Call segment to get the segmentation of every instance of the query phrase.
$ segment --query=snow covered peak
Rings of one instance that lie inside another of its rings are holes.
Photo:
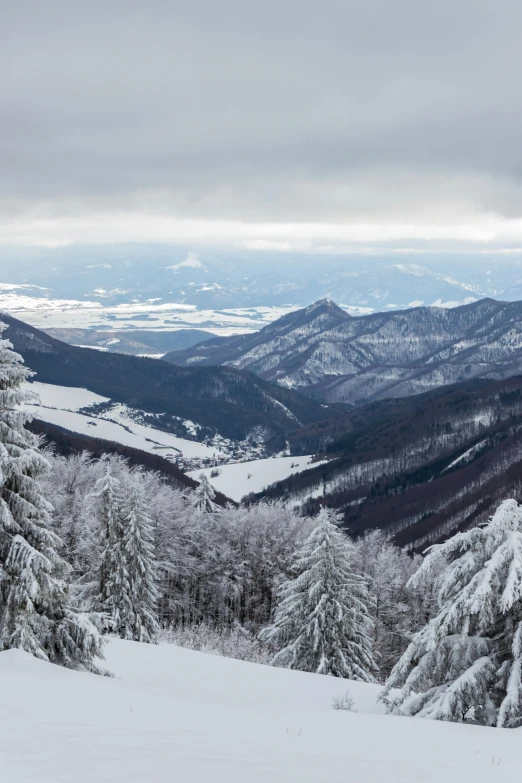
[[[165,267],[167,269],[169,269],[176,273],[183,268],[201,269],[207,272],[207,267],[199,260],[195,253],[190,251],[184,261],[177,264]]]
[[[255,334],[231,338],[229,342],[203,344],[185,352],[168,354],[165,360],[183,364],[192,361],[194,356],[206,364],[229,364],[240,369],[247,369],[288,388],[312,390],[324,401],[357,403],[363,400],[382,399],[387,396],[402,397],[476,377],[506,377],[520,373],[522,350],[522,303],[502,303],[486,299],[455,307],[459,303],[435,301],[430,308],[412,301],[410,309],[352,317],[326,297],[305,308],[287,314]]]
[[[336,306],[332,299],[328,298],[325,298],[318,300],[306,308],[307,312],[311,312],[316,309],[322,306],[327,306],[332,305]]]
[[[311,314],[315,312],[320,310],[325,311],[338,311],[344,315],[342,316],[348,315],[330,298],[323,298],[318,300],[304,309],[302,312],[304,314]]]

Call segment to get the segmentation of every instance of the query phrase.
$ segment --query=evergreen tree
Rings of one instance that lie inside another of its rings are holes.
[[[392,712],[442,720],[479,722],[492,726],[513,726],[521,724],[522,715],[522,508],[512,499],[501,504],[492,518],[485,526],[455,535],[445,543],[431,548],[420,569],[410,580],[410,585],[420,590],[435,581],[438,588],[438,614],[414,636],[409,646],[392,671],[383,694]],[[398,687],[400,692],[394,695],[391,690]]]
[[[135,481],[131,490],[129,500],[123,507],[123,517],[124,527],[122,552],[126,577],[124,584],[128,585],[128,600],[124,601],[119,614],[119,626],[117,630],[122,638],[143,642],[153,642],[158,632],[158,622],[156,612],[158,597],[157,582],[158,578],[151,519],[147,513],[139,482]]]
[[[39,449],[38,439],[25,428],[29,415],[21,406],[35,399],[36,395],[21,388],[23,383],[33,374],[23,366],[23,359],[12,351],[12,344],[0,338],[0,649],[20,648],[42,659],[72,668],[85,668],[98,672],[94,661],[101,653],[101,639],[91,616],[77,612],[68,583],[71,568],[59,554],[63,542],[50,528],[52,508],[42,495],[39,480],[50,468]],[[5,327],[0,323],[0,336]]]
[[[212,513],[218,510],[218,506],[213,502],[215,498],[215,492],[206,475],[202,474],[200,479],[200,483],[193,495],[193,507],[198,511],[205,513]]]
[[[100,550],[94,607],[104,614],[108,621],[110,629],[117,632],[120,627],[120,615],[128,616],[132,609],[129,602],[130,587],[125,566],[123,539],[123,495],[121,483],[114,474],[111,460],[107,460],[104,475],[97,481],[93,496],[98,499],[99,535],[99,546]]]
[[[350,565],[351,545],[335,523],[335,513],[323,507],[319,515],[316,526],[295,556],[294,569],[295,577],[282,584],[273,624],[260,633],[261,640],[276,644],[280,648],[273,660],[272,665],[370,682],[375,682],[374,675],[377,669],[372,653],[371,641],[372,621],[369,614],[369,597],[364,579],[353,573]]]

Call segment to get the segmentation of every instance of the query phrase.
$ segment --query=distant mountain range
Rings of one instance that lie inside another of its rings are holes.
[[[222,365],[254,372],[263,378],[328,402],[362,403],[383,398],[408,396],[446,385],[477,378],[504,378],[522,373],[522,302],[500,302],[488,298],[452,309],[418,307],[403,311],[352,317],[330,300],[322,300],[306,308],[289,314],[266,326],[256,334],[214,338],[188,349],[167,354],[163,359],[182,366],[203,366]]]
[[[331,356],[328,347],[318,352],[318,344],[339,334],[355,354],[367,361],[383,352],[394,369],[412,351],[421,377],[448,384],[448,376],[440,367],[472,368],[471,376],[484,367],[490,378],[475,377],[415,395],[403,394],[357,406],[321,402],[244,370],[229,366],[176,366],[166,361],[109,353],[68,345],[7,315],[0,318],[8,323],[7,335],[40,382],[82,387],[142,411],[157,427],[186,437],[185,419],[201,425],[203,435],[219,434],[238,441],[248,438],[263,439],[270,454],[289,446],[292,455],[317,454],[322,458],[320,464],[267,489],[261,497],[283,498],[314,513],[322,503],[341,511],[348,531],[355,535],[374,528],[384,528],[398,544],[420,550],[456,531],[484,521],[502,498],[514,497],[522,501],[522,376],[494,380],[492,376],[518,368],[522,305],[483,301],[449,311],[421,307],[404,312],[353,319],[330,301],[321,301],[312,306],[288,315],[254,335],[234,340],[214,338],[204,350],[219,351],[221,359],[243,362],[248,348],[270,370],[281,368],[281,360],[271,363],[276,344],[285,353],[284,372],[300,374],[311,359]],[[114,450],[116,446],[37,424],[65,452],[82,448]],[[363,369],[360,375],[390,380],[390,368],[373,362],[370,374]],[[118,452],[147,465],[153,458],[117,447]],[[431,357],[437,360],[440,374],[430,374]],[[362,325],[350,341],[345,338],[357,323]],[[185,481],[173,473],[172,480]],[[379,377],[375,367],[384,368]]]
[[[200,426],[201,437],[218,434],[238,442],[249,438],[266,443],[269,450],[282,450],[289,434],[314,422],[344,414],[345,406],[327,406],[291,390],[263,380],[249,372],[226,367],[180,368],[160,360],[105,352],[69,345],[8,315],[0,314],[0,319],[9,326],[4,333],[36,375],[38,381],[59,385],[84,388],[138,410],[154,418],[154,427],[185,437],[192,437],[190,421]]]
[[[0,295],[4,284],[18,284],[17,295],[45,299],[87,301],[106,306],[134,303],[161,305],[174,302],[210,310],[253,307],[305,306],[321,298],[329,298],[359,313],[402,309],[422,305],[457,305],[490,296],[511,301],[522,298],[522,263],[518,257],[493,261],[486,256],[471,259],[459,258],[396,260],[358,256],[312,255],[283,252],[276,253],[242,252],[218,254],[165,245],[92,245],[31,249],[0,248]]]
[[[155,355],[160,356],[171,351],[185,349],[205,340],[211,339],[213,335],[208,331],[197,329],[181,329],[173,331],[137,330],[101,331],[97,329],[57,328],[48,328],[46,333],[66,343],[79,346],[96,348],[101,350],[132,355]]]

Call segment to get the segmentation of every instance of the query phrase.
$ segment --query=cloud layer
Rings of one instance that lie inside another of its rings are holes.
[[[518,218],[522,218],[522,108],[520,97],[522,6],[517,0],[420,3],[416,0],[326,0],[322,2],[207,0],[92,1],[88,3],[17,1],[1,12],[0,155],[0,239],[57,242],[89,238],[89,231],[102,241],[127,238],[153,238],[157,231],[174,240],[191,222],[201,236],[217,234],[246,242],[286,243],[342,241],[373,242],[442,238],[450,242],[512,242],[522,238]],[[338,227],[324,232],[309,224]]]

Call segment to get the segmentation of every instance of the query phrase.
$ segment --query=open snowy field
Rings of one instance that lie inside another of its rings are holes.
[[[108,399],[84,389],[67,387],[35,382],[25,384],[25,388],[37,393],[41,402],[27,405],[34,417],[77,433],[115,442],[161,456],[167,456],[173,452],[192,458],[211,458],[215,455],[220,456],[219,450],[201,443],[175,436],[136,422],[128,414],[128,410],[125,405],[117,405],[107,412],[99,415],[86,415],[78,411],[84,407],[103,402],[108,402]]]
[[[199,328],[223,336],[257,331],[264,326],[289,312],[299,309],[299,306],[264,306],[215,310],[199,309],[194,305],[171,303],[158,303],[154,300],[138,303],[126,303],[114,306],[104,306],[98,302],[57,299],[45,296],[45,291],[39,291],[39,296],[34,296],[34,287],[0,284],[0,312],[4,311],[37,328],[43,329],[56,328],[100,328],[112,330],[147,329],[168,331]]]
[[[193,478],[199,480],[202,474],[205,474],[214,488],[236,501],[240,501],[244,496],[252,492],[256,493],[276,482],[284,479],[291,475],[312,468],[312,457],[308,455],[299,457],[276,457],[220,466],[218,476],[210,476],[214,468],[206,468],[193,471],[188,474]],[[314,466],[322,463],[316,462]]]
[[[380,688],[329,677],[279,669],[204,654],[166,645],[151,646],[113,639],[108,645],[106,665],[116,675],[113,679],[61,669],[16,650],[0,653],[0,693],[1,779],[7,783],[199,783],[443,783],[514,783],[522,778],[521,730],[503,730],[382,715],[382,706],[375,701]],[[348,687],[359,713],[332,710],[332,697],[344,694]]]
[[[74,387],[65,387],[57,385],[34,381],[24,383],[23,388],[38,395],[40,406],[55,408],[71,411],[78,411],[82,408],[109,401],[106,397],[97,394],[86,389]]]

